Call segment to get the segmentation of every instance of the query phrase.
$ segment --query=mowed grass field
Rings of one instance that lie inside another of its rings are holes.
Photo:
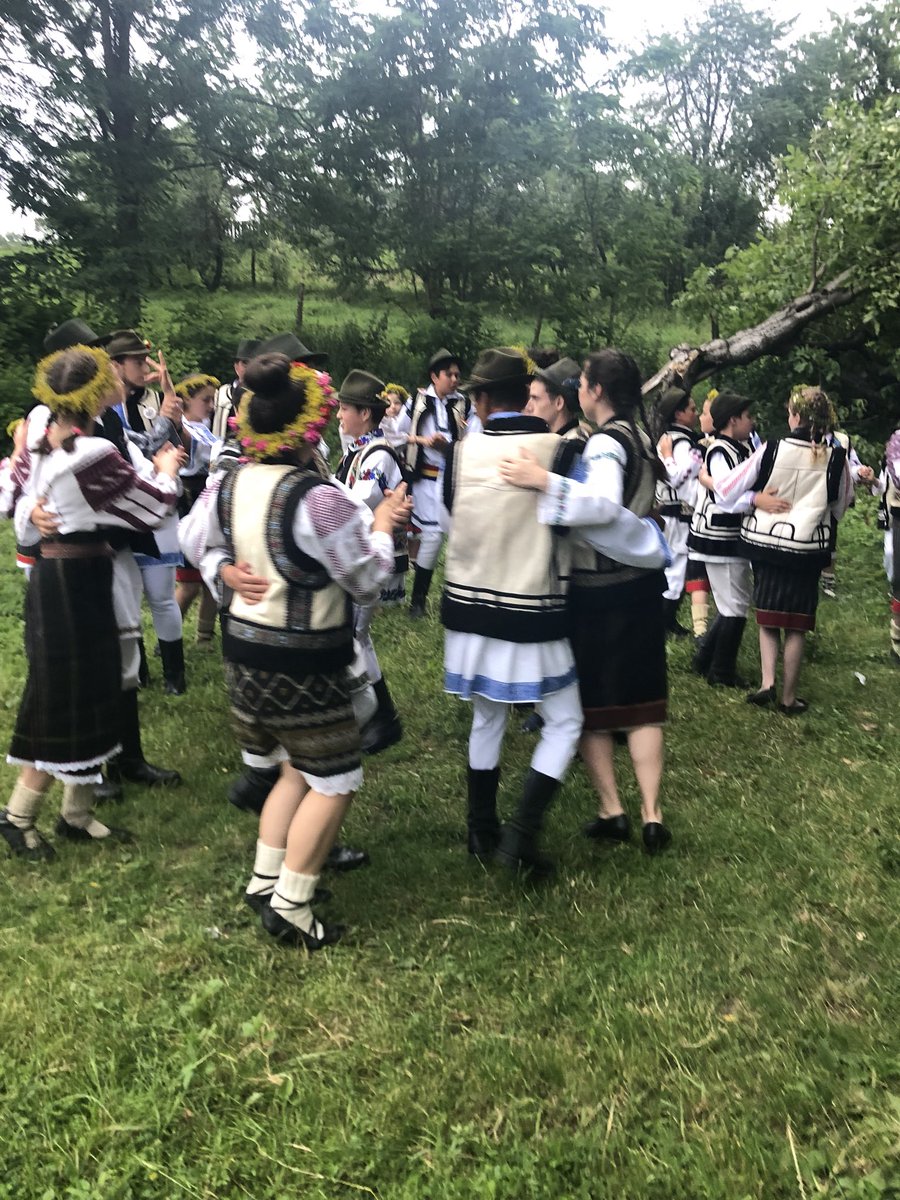
[[[402,744],[367,765],[366,783],[346,827],[346,839],[371,851],[371,868],[334,879],[331,912],[353,930],[343,944],[314,956],[274,946],[241,900],[255,841],[254,821],[227,804],[224,790],[239,761],[229,735],[219,656],[188,646],[189,692],[165,699],[157,677],[141,700],[148,758],[183,771],[183,787],[158,793],[134,788],[106,817],[135,831],[135,845],[61,845],[55,863],[36,866],[0,859],[0,1196],[24,1200],[173,1200],[177,1198],[464,1200],[480,1197],[605,1200],[866,1200],[900,1196],[900,1038],[898,1034],[900,673],[887,663],[887,595],[872,504],[865,501],[844,522],[836,600],[825,600],[801,690],[813,707],[799,720],[748,707],[741,693],[711,689],[690,674],[688,646],[670,649],[671,709],[663,806],[675,837],[670,853],[651,860],[637,846],[597,847],[578,835],[595,804],[577,763],[550,818],[547,841],[561,868],[554,884],[535,892],[468,860],[462,839],[468,706],[442,694],[441,634],[434,594],[429,619],[412,625],[401,611],[381,615],[374,635],[407,729]],[[0,533],[3,734],[8,737],[25,673],[21,652],[22,591],[9,528]],[[504,749],[502,804],[511,807],[533,744],[515,722]],[[756,680],[755,627],[749,627],[741,660]],[[623,753],[624,797],[637,817],[636,791]],[[52,829],[58,787],[40,822]]]

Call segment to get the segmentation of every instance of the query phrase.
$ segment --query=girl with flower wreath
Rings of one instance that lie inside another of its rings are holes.
[[[101,766],[122,749],[119,736],[122,701],[119,632],[114,604],[113,551],[108,541],[114,529],[143,532],[159,527],[175,506],[180,452],[172,447],[161,450],[153,460],[155,470],[142,478],[108,440],[93,435],[95,418],[123,399],[124,390],[104,350],[79,345],[47,356],[38,366],[33,395],[51,411],[45,434],[30,457],[30,492],[19,501],[16,514],[17,536],[31,544],[39,539],[30,522],[36,495],[53,519],[54,533],[42,538],[26,595],[25,638],[28,672],[7,761],[22,768],[14,790],[0,816],[0,834],[14,854],[34,860],[52,858],[53,851],[34,825],[44,797],[55,777],[64,784],[62,810],[56,829],[58,837],[87,841],[129,836],[98,821],[92,811],[94,785],[101,781]]]
[[[406,524],[412,511],[403,484],[371,512],[338,483],[324,477],[313,455],[336,402],[327,376],[281,354],[263,354],[249,363],[244,380],[247,389],[237,419],[237,435],[245,460],[222,477],[216,507],[210,514],[201,568],[205,582],[218,593],[224,610],[223,650],[233,726],[246,766],[266,769],[279,764],[281,773],[262,810],[253,874],[246,890],[246,902],[261,915],[263,928],[279,941],[315,950],[337,941],[344,929],[322,923],[311,908],[319,875],[352,799],[362,782],[360,734],[352,706],[348,670],[353,658],[352,603],[372,604],[394,568],[393,530]],[[244,586],[248,569],[261,581],[254,594]]]
[[[854,492],[845,448],[827,443],[826,436],[837,420],[827,393],[816,387],[795,386],[787,403],[789,435],[762,444],[749,458],[716,483],[716,495],[720,508],[746,512],[746,497],[751,501],[741,526],[741,550],[753,563],[754,581],[753,599],[760,638],[761,688],[746,698],[751,703],[762,706],[775,702],[777,661],[784,631],[782,693],[779,708],[786,716],[806,712],[809,703],[796,695],[806,632],[814,629],[821,569],[830,562],[837,526]],[[752,505],[756,497],[764,492],[785,502],[785,511],[768,511]]]

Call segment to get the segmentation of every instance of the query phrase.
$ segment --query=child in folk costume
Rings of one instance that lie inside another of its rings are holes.
[[[408,443],[408,435],[400,426],[405,406],[410,399],[408,390],[396,383],[388,383],[385,387],[385,397],[387,401],[387,408],[381,422],[381,429],[383,435],[391,447],[405,449]]]
[[[689,531],[688,538],[688,559],[685,586],[685,590],[690,597],[692,626],[695,644],[708,630],[710,584],[705,562],[697,558],[691,547]],[[712,389],[707,395],[699,415],[701,436],[698,446],[704,457],[714,438],[714,428],[710,409],[713,401],[719,392]],[[710,478],[702,467],[697,479],[697,489],[695,495],[695,510],[702,501],[705,487],[711,486]]]
[[[100,767],[121,749],[118,731],[121,691],[119,638],[114,607],[113,551],[107,539],[113,529],[149,529],[159,524],[175,506],[178,453],[172,448],[159,453],[152,478],[142,480],[106,440],[92,436],[94,420],[104,408],[123,399],[123,389],[104,351],[81,345],[49,355],[38,367],[34,395],[52,411],[46,434],[32,456],[29,484],[53,518],[56,532],[42,540],[26,595],[26,647],[29,669],[7,761],[24,768],[0,819],[0,831],[13,853],[30,858],[50,858],[53,852],[34,826],[41,803],[54,777],[64,784],[62,812],[55,830],[60,837],[87,841],[129,836],[98,821],[92,811],[94,785],[101,780]],[[35,501],[24,495],[15,517],[23,533]]]
[[[441,525],[441,486],[446,456],[451,446],[460,440],[465,432],[464,407],[465,399],[457,389],[460,373],[459,359],[448,350],[441,347],[432,357],[428,365],[430,380],[428,387],[418,391],[414,400],[408,401],[397,423],[397,431],[406,433],[408,440],[407,460],[412,472],[414,494],[413,529],[417,539],[413,589],[409,611],[410,618],[424,617],[427,597],[443,541]]]
[[[236,416],[243,390],[243,376],[247,365],[257,352],[260,344],[258,340],[245,338],[240,341],[235,353],[234,366],[235,377],[231,383],[217,385],[211,427],[216,438],[223,442],[229,437],[229,420]]]
[[[386,391],[383,382],[366,371],[352,370],[344,380],[338,393],[341,434],[351,440],[336,474],[337,479],[346,485],[354,496],[373,511],[404,479],[405,468],[398,454],[387,441],[380,424],[387,407]],[[405,597],[405,574],[409,570],[405,528],[396,532],[394,550],[394,572],[382,587],[379,601],[366,605],[354,604],[354,635],[362,650],[367,674],[374,688],[378,704],[377,711],[361,730],[362,748],[365,753],[376,753],[399,741],[402,735],[402,725],[387,688],[371,638],[371,624],[380,606],[402,603]]]
[[[692,661],[692,669],[713,685],[746,687],[736,672],[737,660],[751,598],[752,580],[750,566],[740,543],[740,527],[743,514],[755,508],[774,513],[786,511],[788,506],[784,500],[765,491],[747,492],[726,510],[719,501],[717,490],[719,483],[750,456],[749,437],[753,422],[749,399],[734,393],[724,392],[715,396],[710,411],[716,433],[707,449],[701,478],[704,488],[692,519],[689,543],[691,555],[705,564],[717,610],[716,620],[699,642]]]
[[[891,590],[890,643],[892,664],[900,667],[900,428],[893,433],[886,446],[884,462],[878,480],[872,487],[873,492],[881,496],[881,508],[878,526],[884,530],[884,566]]]
[[[862,463],[848,434],[844,430],[830,429],[825,438],[826,445],[843,447],[847,457],[848,466],[854,489],[860,484],[870,487],[877,481],[872,468]],[[836,563],[836,540],[830,563],[822,569],[820,580],[823,594],[833,599],[837,596],[835,571]],[[852,498],[850,504],[854,504],[856,498]],[[875,494],[881,494],[877,488]]]
[[[773,702],[776,694],[775,680],[781,630],[784,636],[781,712],[791,715],[805,712],[809,705],[796,694],[806,632],[814,629],[821,569],[830,560],[836,525],[852,498],[853,485],[844,448],[825,444],[825,435],[834,422],[834,412],[826,393],[815,387],[796,387],[788,402],[789,436],[762,444],[748,459],[716,483],[717,500],[724,509],[742,510],[748,493],[757,500],[742,519],[741,548],[754,564],[754,601],[759,629],[762,687],[747,699],[758,706]],[[758,503],[762,491],[781,500],[784,511],[775,511]]]
[[[672,836],[663,823],[658,799],[663,765],[663,728],[667,707],[665,629],[662,603],[663,571],[671,556],[656,524],[649,516],[655,504],[655,487],[662,469],[647,435],[635,425],[635,413],[641,410],[641,376],[633,358],[611,347],[588,356],[583,369],[579,396],[582,412],[599,427],[585,449],[580,480],[566,479],[531,463],[504,462],[501,473],[506,480],[544,492],[537,513],[542,524],[572,526],[575,541],[569,604],[572,638],[585,726],[579,749],[600,798],[599,816],[584,828],[586,837],[620,841],[630,838],[630,822],[620,802],[614,768],[614,732],[625,732],[642,799],[643,843],[649,854],[665,848]],[[605,546],[588,537],[586,527],[604,520]]]
[[[407,523],[411,508],[402,485],[372,513],[339,485],[324,478],[312,459],[334,401],[319,373],[278,353],[255,357],[245,373],[246,392],[238,418],[238,437],[248,462],[225,473],[209,523],[207,549],[201,565],[206,582],[220,591],[226,608],[223,649],[233,725],[246,764],[268,768],[280,764],[280,777],[263,806],[254,869],[245,898],[261,915],[264,928],[278,940],[315,950],[339,939],[341,928],[323,925],[311,910],[318,877],[349,805],[362,780],[360,735],[352,707],[347,667],[353,659],[352,602],[371,604],[394,569],[393,530]],[[245,600],[239,590],[241,565],[250,563],[264,583],[256,602]]]
[[[668,388],[657,404],[657,412],[664,430],[657,443],[657,451],[665,469],[665,476],[657,485],[656,500],[665,525],[665,534],[672,556],[672,562],[666,571],[666,585],[664,600],[667,633],[676,637],[688,637],[690,632],[678,623],[677,616],[685,586],[688,557],[687,538],[697,496],[697,476],[704,460],[699,448],[700,436],[696,431],[697,409],[689,393],[677,388]]]

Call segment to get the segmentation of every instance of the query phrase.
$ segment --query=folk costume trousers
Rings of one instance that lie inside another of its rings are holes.
[[[749,561],[736,559],[717,561],[708,558],[706,562],[708,577],[718,613],[724,617],[746,617],[752,599],[752,575]]]
[[[535,707],[545,721],[531,762],[532,770],[561,781],[575,753],[582,728],[583,719],[578,684],[574,683],[548,696]],[[473,718],[469,742],[469,766],[474,770],[492,770],[498,766],[510,705],[475,694],[472,698]]]

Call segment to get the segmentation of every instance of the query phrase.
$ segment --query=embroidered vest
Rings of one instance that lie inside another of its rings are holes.
[[[390,444],[385,437],[379,434],[359,449],[352,459],[345,459],[339,466],[335,476],[351,490],[360,477],[364,461],[379,451],[385,452],[396,464],[403,482],[409,482],[410,471],[398,453]],[[393,535],[394,549],[394,575],[408,573],[409,565],[407,528],[395,530]]]
[[[676,488],[666,480],[658,481],[656,488],[656,503],[663,517],[674,517],[686,523],[690,521],[693,514],[697,487],[695,478],[689,478]],[[666,432],[672,442],[673,454],[676,445],[685,441],[692,447],[698,445],[700,440],[698,435],[682,426],[672,426]]]
[[[714,490],[702,488],[699,501],[693,513],[688,540],[688,547],[700,553],[726,558],[741,557],[740,532],[743,514],[727,512],[717,504]],[[729,471],[748,458],[750,452],[747,446],[723,435],[715,436],[706,451],[705,464],[707,472],[713,451],[719,453],[726,459]]]
[[[835,496],[846,456],[842,447],[820,447],[818,451],[807,441],[788,437],[768,444],[756,483],[757,489],[776,488],[779,496],[792,504],[787,513],[768,513],[756,508],[742,518],[741,535],[745,554],[752,558],[777,562],[800,561],[824,565],[830,559],[835,525],[828,506]]]
[[[235,468],[223,478],[218,499],[218,519],[235,562],[250,562],[256,574],[269,580],[269,587],[260,604],[248,605],[236,592],[230,598],[222,648],[225,658],[265,670],[313,673],[337,669],[353,660],[351,600],[318,561],[300,551],[293,539],[293,522],[299,502],[315,486],[331,486],[314,471],[280,465],[250,464]]]
[[[464,436],[465,420],[459,409],[460,397],[453,393],[441,402],[424,390],[419,390],[413,403],[409,433],[411,437],[418,436],[421,423],[426,414],[434,415],[437,403],[441,403],[448,409],[449,438],[452,444],[458,441]],[[407,447],[407,463],[412,472],[412,478],[414,482],[424,478],[437,479],[440,470],[426,462],[425,447],[410,443]]]
[[[445,478],[445,494],[453,515],[448,541],[441,618],[448,629],[520,643],[547,642],[567,636],[566,600],[570,560],[569,541],[537,521],[537,493],[502,482],[497,468],[502,458],[517,457],[520,447],[528,448],[545,468],[551,470],[561,449],[561,439],[555,434],[523,431],[520,424],[517,429],[489,431],[466,440],[456,447]]]
[[[599,428],[597,433],[610,436],[626,450],[622,506],[640,517],[648,516],[654,507],[656,484],[653,465],[654,451],[647,435],[641,430],[635,430],[626,420],[614,419]],[[592,606],[609,602],[607,594],[612,589],[625,584],[634,584],[655,578],[658,572],[625,565],[596,551],[585,543],[576,540],[573,548],[572,595],[577,604]]]

